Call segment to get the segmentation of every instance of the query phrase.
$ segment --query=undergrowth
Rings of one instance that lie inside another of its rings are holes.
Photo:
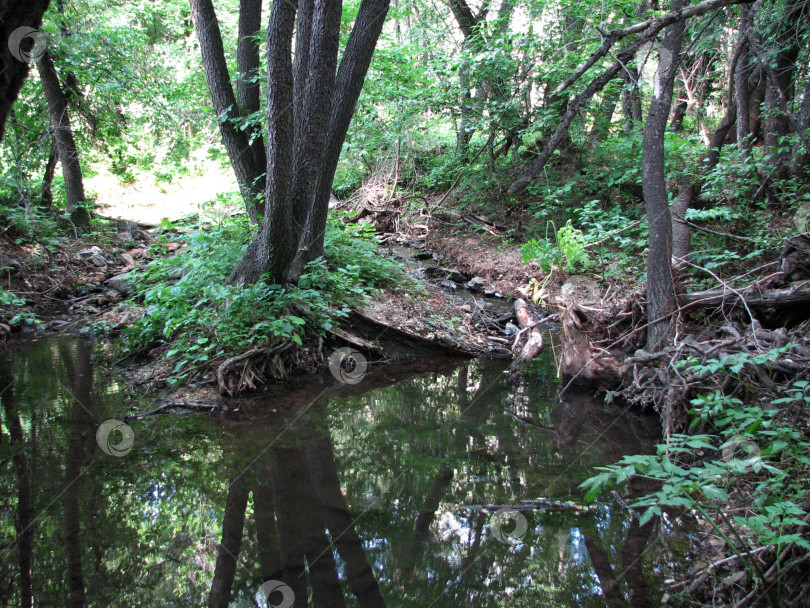
[[[671,434],[653,455],[626,455],[617,464],[598,468],[600,472],[583,483],[589,501],[609,488],[640,478],[656,482],[657,490],[636,500],[630,506],[639,509],[641,525],[668,509],[686,509],[701,515],[726,544],[730,553],[747,573],[752,589],[758,590],[748,601],[758,597],[773,605],[780,605],[785,573],[794,565],[806,561],[810,546],[807,530],[810,506],[807,501],[807,480],[810,473],[810,443],[806,432],[810,402],[810,381],[796,380],[778,388],[772,382],[770,392],[755,400],[756,389],[746,386],[744,371],[759,372],[788,355],[789,345],[758,354],[739,353],[701,363],[696,359],[681,361],[680,368],[712,377],[735,379],[744,390],[729,392],[719,389],[703,392],[691,400],[691,433]],[[772,556],[763,566],[750,552]]]
[[[163,356],[171,365],[169,384],[176,385],[187,383],[217,362],[249,350],[266,341],[279,338],[289,340],[301,347],[329,330],[336,320],[347,315],[349,309],[380,287],[391,285],[406,289],[411,282],[400,263],[377,255],[375,233],[367,227],[343,223],[337,218],[330,218],[324,242],[326,256],[308,264],[297,285],[282,286],[263,279],[247,287],[227,285],[227,279],[231,270],[242,256],[251,236],[251,228],[245,216],[221,220],[219,225],[192,233],[185,238],[187,246],[177,255],[153,261],[134,277],[136,295],[145,308],[144,316],[125,331],[125,348],[132,353],[140,353],[168,344]]]

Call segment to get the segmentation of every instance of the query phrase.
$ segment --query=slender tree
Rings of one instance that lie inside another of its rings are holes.
[[[71,216],[71,220],[78,226],[84,226],[88,224],[90,218],[87,210],[79,205],[86,199],[84,190],[83,179],[78,150],[73,135],[68,110],[68,104],[60,83],[59,78],[49,51],[45,51],[37,61],[37,66],[47,102],[59,160],[61,164],[64,178],[66,195],[66,210]]]
[[[642,173],[642,184],[649,230],[649,247],[647,269],[647,314],[650,325],[647,331],[647,348],[655,351],[661,347],[671,334],[671,329],[674,325],[672,315],[676,306],[671,262],[672,248],[672,229],[664,166],[664,138],[672,100],[675,72],[678,66],[685,25],[685,21],[678,21],[666,29],[659,53],[659,65],[655,78],[653,95],[645,126],[643,142]],[[686,6],[687,0],[673,0],[672,8],[676,11]]]
[[[240,122],[250,114],[259,111],[260,92],[255,78],[259,63],[258,45],[254,37],[260,28],[261,0],[240,0],[239,37],[237,48],[238,91],[239,97],[238,103],[231,82],[225,57],[221,33],[212,0],[190,0],[192,17],[199,41],[202,59],[214,109],[219,119],[221,137],[226,149],[248,212],[254,222],[258,222],[263,208],[262,200],[265,188],[265,171],[266,157],[260,135],[254,131],[240,128]]]

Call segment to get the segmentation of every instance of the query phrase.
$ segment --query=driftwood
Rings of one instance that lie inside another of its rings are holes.
[[[810,281],[803,281],[782,289],[764,290],[756,286],[735,291],[728,289],[715,289],[679,295],[680,304],[705,308],[721,306],[732,306],[736,304],[742,304],[741,299],[751,308],[757,308],[798,304],[810,302]]]
[[[346,319],[340,322],[340,328],[331,332],[342,340],[390,360],[407,359],[430,356],[453,356],[469,358],[483,353],[456,343],[449,335],[433,340],[389,325],[352,310]]]
[[[516,336],[513,348],[513,353],[517,348],[523,334],[527,333],[528,337],[519,354],[512,364],[512,369],[531,360],[541,352],[543,345],[543,337],[537,322],[532,316],[528,309],[528,305],[526,301],[522,299],[517,299],[514,305],[515,315],[521,330]]]
[[[560,362],[560,371],[563,378],[568,380],[567,389],[569,385],[579,385],[596,386],[609,389],[621,384],[621,376],[619,370],[621,363],[618,357],[613,353],[607,350],[597,348],[591,342],[583,327],[583,321],[580,317],[579,307],[575,302],[565,306],[561,311],[562,343]]]

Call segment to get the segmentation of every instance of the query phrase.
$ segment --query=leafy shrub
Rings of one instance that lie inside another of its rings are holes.
[[[718,390],[700,395],[691,401],[692,428],[700,425],[711,432],[702,434],[674,434],[657,447],[657,454],[626,456],[615,465],[597,468],[601,472],[581,484],[590,501],[607,488],[636,477],[660,482],[658,490],[634,502],[632,506],[645,509],[640,518],[642,524],[667,507],[682,507],[700,512],[739,557],[746,549],[745,544],[774,547],[777,556],[785,545],[792,542],[810,552],[810,541],[799,532],[807,514],[802,506],[806,501],[806,484],[802,483],[810,469],[810,444],[800,424],[795,423],[795,411],[806,411],[810,403],[810,381],[796,381],[781,395],[772,397],[767,404],[745,403],[733,395],[727,395]],[[744,367],[756,372],[780,358],[791,348],[787,346],[758,354],[734,354],[702,363],[695,359],[680,362],[691,373],[740,377]],[[747,515],[730,518],[725,514],[731,488],[739,489],[744,475],[752,504]],[[711,511],[733,532],[733,541],[710,515]],[[741,562],[750,570],[749,564],[741,556]],[[793,415],[783,415],[790,409]],[[750,572],[756,578],[756,569]]]
[[[347,315],[348,306],[367,296],[376,288],[387,283],[405,284],[402,266],[377,254],[373,231],[362,226],[341,224],[337,219],[330,219],[324,240],[328,261],[321,258],[307,265],[298,285],[282,286],[263,280],[246,287],[227,285],[226,280],[232,269],[242,256],[252,232],[246,217],[224,219],[220,226],[211,230],[192,233],[187,239],[187,247],[176,256],[154,261],[136,276],[136,290],[146,309],[144,316],[125,332],[126,346],[130,351],[139,352],[163,344],[172,344],[164,355],[173,363],[171,383],[187,382],[212,362],[250,349],[274,337],[282,337],[302,346],[307,335],[315,335],[331,328],[334,318]]]
[[[564,269],[568,271],[573,271],[579,266],[586,267],[590,262],[586,248],[587,244],[583,232],[572,226],[570,220],[556,232],[556,242],[552,243],[548,238],[539,243],[535,238],[531,240],[522,246],[521,255],[525,264],[534,259],[538,262],[543,272],[548,273],[555,269]]]

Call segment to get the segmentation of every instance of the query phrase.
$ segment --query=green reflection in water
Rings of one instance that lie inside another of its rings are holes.
[[[70,336],[17,342],[0,359],[3,419],[0,466],[3,502],[0,523],[0,604],[21,605],[30,595],[39,606],[258,606],[256,593],[263,580],[277,580],[291,588],[298,606],[555,606],[642,606],[658,602],[658,588],[683,549],[675,522],[657,521],[642,527],[618,504],[603,504],[590,514],[555,508],[521,512],[527,528],[519,539],[504,525],[505,540],[498,540],[496,520],[480,506],[520,505],[521,501],[539,498],[582,501],[576,486],[597,466],[651,448],[658,434],[658,420],[597,403],[584,394],[555,399],[559,386],[552,358],[541,358],[517,382],[509,378],[500,363],[431,361],[374,367],[360,385],[338,386],[330,376],[306,378],[230,404],[227,414],[153,417],[132,423],[134,448],[122,458],[103,453],[95,438],[102,421],[155,407],[132,398],[121,378],[93,363],[91,343]],[[284,598],[276,591],[269,600],[277,606]]]

